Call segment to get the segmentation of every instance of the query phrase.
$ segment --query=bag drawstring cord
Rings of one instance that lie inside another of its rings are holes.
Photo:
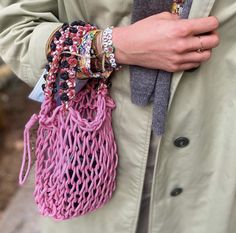
[[[30,131],[31,129],[38,120],[38,115],[36,114],[34,114],[30,119],[26,125],[25,124],[24,135],[24,149],[22,163],[20,171],[19,180],[19,184],[22,185],[24,184],[29,174],[31,166],[31,153],[30,136]],[[25,174],[26,175],[23,175],[25,166],[26,166],[26,158],[28,158],[28,162],[27,167]]]

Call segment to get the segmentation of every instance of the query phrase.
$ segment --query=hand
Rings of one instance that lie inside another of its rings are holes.
[[[218,20],[213,16],[205,18],[191,19],[181,19],[177,16],[167,12],[154,15],[144,19],[125,27],[118,27],[113,29],[113,42],[116,49],[115,55],[118,64],[136,65],[149,68],[160,69],[173,72],[195,68],[199,66],[201,62],[208,60],[211,55],[211,50],[219,44],[219,35],[215,32],[219,25]],[[197,52],[197,50],[202,49],[203,46],[204,51]]]

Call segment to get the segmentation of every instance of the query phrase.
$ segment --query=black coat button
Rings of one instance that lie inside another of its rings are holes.
[[[180,195],[183,191],[183,189],[181,188],[176,188],[172,190],[170,194],[172,196],[176,196]]]
[[[185,147],[189,144],[190,140],[188,138],[184,137],[180,137],[178,138],[174,141],[174,145],[177,147],[181,148]]]

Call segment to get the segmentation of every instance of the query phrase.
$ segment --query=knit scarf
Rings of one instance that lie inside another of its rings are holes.
[[[172,73],[162,70],[150,69],[138,66],[130,66],[130,71],[131,98],[132,103],[142,106],[146,105],[149,103],[153,102],[153,106],[152,127],[153,131],[158,135],[162,135],[165,131],[165,124],[170,94],[170,89]],[[152,15],[166,11],[170,11],[174,0],[134,0],[133,6],[132,17],[132,23],[145,18]],[[181,15],[180,14],[181,18],[188,18],[188,17],[192,3],[192,0],[185,0],[185,1]]]

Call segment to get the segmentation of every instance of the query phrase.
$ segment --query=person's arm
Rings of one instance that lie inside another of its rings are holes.
[[[218,20],[214,17],[186,20],[182,20],[166,12],[165,13],[157,14],[125,27],[114,28],[113,33],[114,44],[116,48],[116,58],[118,63],[129,65],[137,65],[152,68],[161,69],[172,72],[190,69],[198,66],[202,62],[209,59],[211,55],[211,49],[217,46],[219,42],[218,35],[214,32],[218,27]],[[38,0],[36,1],[26,1],[22,3],[12,5],[0,11],[0,54],[7,63],[10,64],[14,72],[23,80],[30,85],[34,85],[41,73],[46,62],[45,48],[50,35],[63,23],[58,21],[58,16],[56,1],[52,0]],[[205,50],[200,53],[197,52],[203,46]]]
[[[27,1],[14,4],[0,10],[0,55],[7,64],[9,64],[18,77],[31,86],[35,85],[42,72],[47,61],[45,50],[48,39],[50,36],[62,23],[58,21],[57,14],[58,16],[57,7],[57,1],[51,0],[39,0],[35,1]]]

